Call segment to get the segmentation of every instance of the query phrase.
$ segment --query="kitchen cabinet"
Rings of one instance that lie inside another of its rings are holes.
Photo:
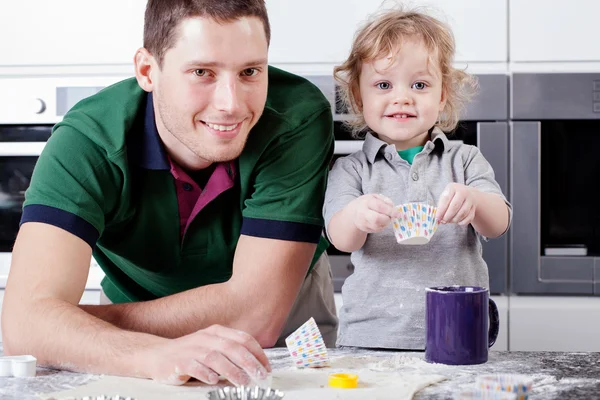
[[[136,50],[143,42],[143,20],[146,0],[106,0],[99,2],[72,0],[49,1],[45,0],[31,0],[22,2],[8,1],[0,2],[0,13],[2,20],[0,27],[0,66],[49,66],[115,64],[131,64]]]
[[[510,329],[509,342],[511,351],[559,351],[576,352],[585,351],[596,352],[600,351],[600,297],[518,296],[510,296]]]
[[[51,2],[44,0],[32,0],[27,2],[0,2],[0,14],[4,17],[0,29],[0,34],[5,39],[0,42],[0,67],[118,65],[131,65],[135,51],[143,42],[143,20],[146,0],[109,0],[93,3],[70,0]],[[348,54],[355,30],[371,14],[379,9],[382,0],[307,0],[300,2],[289,0],[266,0],[272,28],[272,39],[270,49],[270,61],[274,64],[300,63],[319,64],[332,64],[341,62]],[[433,12],[439,12],[453,27],[457,42],[457,62],[505,62],[507,58],[507,0],[487,0],[483,7],[480,0],[424,0],[419,6],[429,6]]]
[[[595,44],[595,33],[594,29],[597,25],[597,17],[600,13],[600,2],[587,0],[570,0],[567,6],[561,7],[552,6],[546,0],[511,0],[509,15],[510,37],[510,61],[517,62],[549,62],[600,61],[600,47]]]
[[[355,30],[371,14],[379,9],[382,0],[306,0],[302,2],[287,0],[266,0],[271,23],[272,35],[270,50],[270,62],[274,64],[299,63],[339,63],[345,59],[349,53]],[[478,0],[425,0],[417,4],[449,23],[453,29],[457,44],[457,62],[507,62],[507,36],[508,0],[486,0],[485,6]]]

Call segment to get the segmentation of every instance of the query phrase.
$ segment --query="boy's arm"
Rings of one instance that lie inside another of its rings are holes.
[[[492,167],[482,154],[479,149],[471,146],[465,166],[465,183],[472,193],[476,206],[474,218],[471,224],[478,233],[487,238],[495,238],[500,236],[508,230],[512,217],[512,207],[505,197],[495,179],[495,175]]]
[[[352,200],[347,206],[333,215],[327,227],[327,232],[332,243],[338,250],[350,253],[362,248],[366,240],[368,233],[360,230],[355,225],[354,220],[355,210],[353,206],[355,204]]]
[[[495,238],[503,234],[509,228],[510,218],[509,209],[504,199],[498,194],[482,192],[474,188],[470,188],[472,191],[477,205],[475,215],[472,224],[475,230],[484,237],[491,238]]]
[[[328,224],[328,230],[331,241],[337,249],[347,252],[352,252],[360,249],[365,243],[368,233],[379,232],[389,225],[392,219],[398,216],[398,212],[395,208],[392,200],[380,194],[363,195],[351,201],[341,210],[335,213]]]

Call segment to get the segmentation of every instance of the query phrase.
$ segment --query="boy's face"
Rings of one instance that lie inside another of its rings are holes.
[[[395,144],[398,151],[425,144],[428,139],[428,130],[434,126],[445,104],[442,88],[442,80],[438,67],[430,62],[430,54],[424,45],[419,41],[410,40],[403,43],[400,50],[396,55],[394,63],[390,65],[391,55],[368,63],[363,63],[359,83],[360,96],[365,120],[370,129],[376,133],[380,139],[390,144]],[[431,60],[436,61],[434,56]]]
[[[161,69],[155,65],[151,74],[153,82],[153,94],[155,105],[157,126],[163,141],[171,153],[176,153],[176,158],[184,167],[201,168],[215,162],[232,160],[238,157],[244,148],[250,130],[259,120],[266,102],[268,79],[267,67],[268,45],[262,21],[254,17],[247,17],[231,22],[219,23],[209,18],[196,17],[183,20],[176,30],[177,40],[174,46],[165,52]]]

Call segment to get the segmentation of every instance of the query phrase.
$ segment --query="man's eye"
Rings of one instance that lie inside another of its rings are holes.
[[[415,89],[420,90],[422,90],[426,88],[428,86],[423,82],[415,82],[412,87]]]
[[[258,72],[259,71],[255,68],[248,68],[242,71],[242,75],[249,77],[252,76],[256,75]]]
[[[389,82],[381,82],[377,84],[377,86],[379,89],[386,90],[390,88],[390,86]]]
[[[196,69],[195,71],[194,69],[194,74],[199,77],[206,76],[207,72],[205,69]]]

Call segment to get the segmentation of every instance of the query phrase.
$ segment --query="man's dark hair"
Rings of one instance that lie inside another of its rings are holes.
[[[148,0],[145,13],[143,45],[155,58],[161,67],[165,52],[175,45],[178,25],[185,19],[193,17],[201,17],[210,18],[220,23],[227,23],[243,17],[257,17],[262,21],[268,44],[270,40],[270,26],[264,0]]]

